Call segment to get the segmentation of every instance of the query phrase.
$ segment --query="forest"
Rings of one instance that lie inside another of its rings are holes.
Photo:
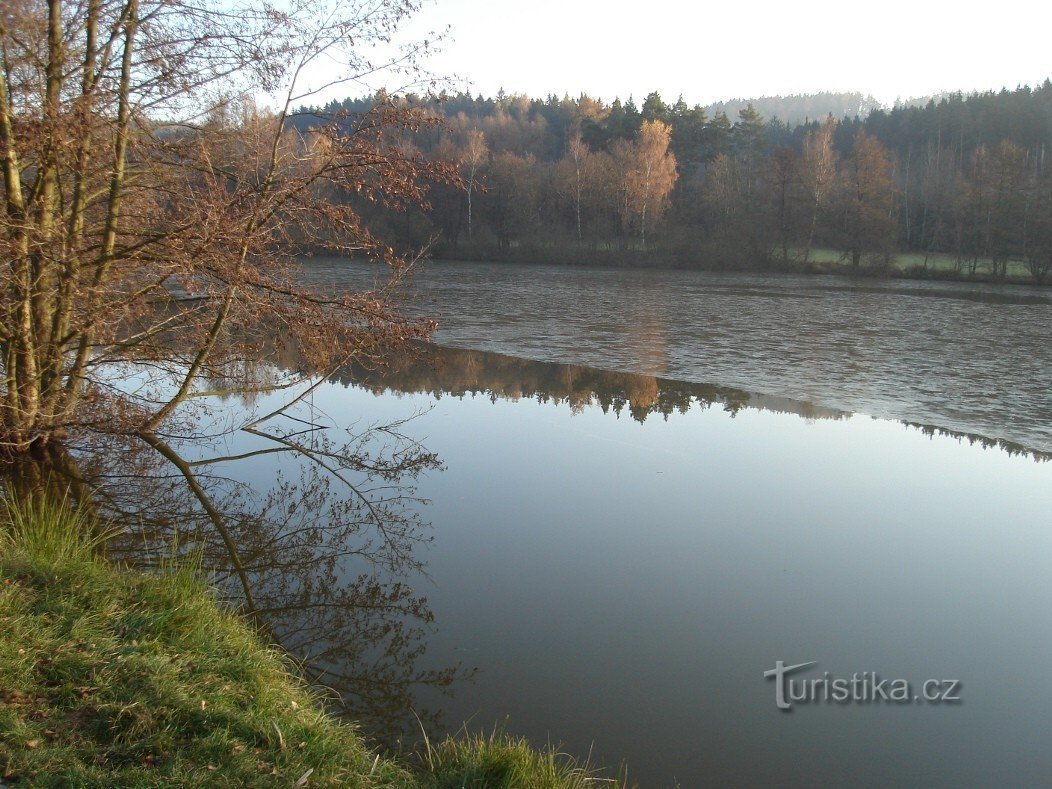
[[[605,102],[587,96],[538,99],[501,93],[492,98],[448,93],[393,98],[383,93],[299,110],[289,122],[302,132],[327,125],[350,127],[372,107],[388,103],[430,114],[442,122],[389,142],[431,159],[456,162],[462,182],[433,188],[426,206],[398,213],[367,205],[362,208],[389,244],[403,250],[429,245],[434,256],[448,258],[679,266],[720,269],[853,270],[870,273],[1044,282],[1052,271],[1052,176],[1047,159],[1052,137],[1052,81],[1036,86],[973,94],[954,93],[884,109],[862,94],[822,94],[692,106],[651,93],[639,106],[634,100]],[[332,194],[327,199],[356,201],[356,196]],[[806,114],[831,108],[823,118]]]

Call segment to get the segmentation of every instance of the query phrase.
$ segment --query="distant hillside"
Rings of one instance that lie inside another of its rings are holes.
[[[740,110],[751,103],[761,116],[769,120],[776,118],[783,123],[792,126],[815,120],[821,120],[831,114],[836,119],[860,117],[865,118],[871,111],[882,108],[882,104],[875,98],[858,92],[823,92],[806,95],[775,96],[746,99],[732,99],[713,103],[704,108],[710,117],[717,112],[722,112],[732,119],[736,119]]]
[[[960,91],[943,91],[938,93],[921,96],[917,96],[905,98],[899,97],[894,103],[893,108],[907,108],[911,107],[924,108],[930,103],[938,104],[944,100],[948,100],[960,94]]]

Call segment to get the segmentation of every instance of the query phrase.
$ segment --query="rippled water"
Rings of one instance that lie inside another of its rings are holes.
[[[829,277],[751,275],[467,263],[431,262],[417,272],[407,294],[414,311],[440,320],[436,342],[454,347],[488,350],[535,359],[723,385],[869,415],[911,421],[1018,443],[1041,452],[1052,452],[1052,288],[864,280]],[[381,269],[338,259],[315,259],[306,263],[306,275],[317,287],[360,287],[381,274]]]

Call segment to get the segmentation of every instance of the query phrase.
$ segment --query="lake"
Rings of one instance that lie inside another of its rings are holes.
[[[252,454],[270,446],[261,435],[240,431],[183,451],[199,464],[216,454],[237,458],[221,476],[283,524],[274,535],[246,520],[238,539],[261,601],[273,597],[274,635],[320,671],[377,740],[412,739],[416,711],[435,732],[501,729],[616,769],[622,761],[639,785],[884,785],[1039,784],[1052,776],[1046,666],[1052,647],[1052,349],[1052,296],[1047,289],[695,273],[433,263],[420,271],[405,295],[412,310],[442,319],[435,348],[382,370],[346,369],[313,390],[287,419],[286,434],[322,453],[350,436],[358,460],[338,467],[380,512],[387,530],[373,535],[360,508],[342,508],[339,490],[310,476],[296,455]],[[911,683],[906,701],[830,698],[832,682],[876,676]],[[315,287],[361,287],[377,269],[323,259],[307,263]],[[808,665],[791,676],[826,695],[777,706],[776,662]],[[286,393],[225,402],[216,424],[240,424],[281,404]],[[385,456],[410,470],[404,478],[381,464]]]
[[[317,392],[315,404],[324,414],[367,414],[384,422],[420,413],[406,428],[438,453],[447,467],[420,483],[435,540],[425,550],[428,578],[418,580],[435,614],[436,629],[428,638],[428,658],[435,666],[463,663],[480,669],[449,698],[421,692],[417,703],[441,707],[448,727],[505,728],[615,766],[621,757],[642,786],[781,783],[944,784],[1005,780],[1036,783],[1052,770],[1046,735],[1049,695],[1044,685],[1045,657],[1052,653],[1048,561],[1052,553],[1052,466],[1044,461],[885,421],[801,408],[723,404],[708,390],[647,379],[462,352],[442,355],[439,371],[389,375],[386,389],[344,381]],[[815,676],[871,671],[890,678],[960,680],[960,703],[924,705],[820,704],[779,712],[772,682],[762,677],[776,662],[818,661]]]
[[[413,552],[421,565],[405,575],[434,615],[421,637],[421,668],[478,670],[440,690],[423,683],[401,702],[440,713],[437,730],[501,728],[616,768],[622,759],[640,786],[851,782],[864,785],[1041,782],[1052,773],[1044,661],[1051,652],[1052,424],[1049,290],[985,286],[436,263],[417,274],[408,296],[413,310],[440,316],[439,348],[417,362],[397,362],[386,372],[347,370],[312,393],[311,407],[334,432],[352,425],[399,423],[402,435],[436,453],[443,466],[420,474],[410,506],[430,531]],[[794,675],[801,679],[847,678],[867,672],[911,682],[910,702],[797,702],[790,713],[777,708],[775,681],[764,677],[777,664],[817,663]],[[376,269],[318,260],[307,269],[316,286],[360,287]],[[254,460],[243,478],[260,489],[273,478],[278,461]],[[956,683],[946,702],[913,701],[930,679]]]
[[[796,399],[877,417],[908,420],[1006,440],[1048,452],[1052,443],[1052,288],[882,280],[850,280],[842,277],[754,275],[495,264],[432,262],[419,269],[404,294],[414,312],[440,320],[435,341],[442,345],[502,353],[533,359],[738,387],[751,392]],[[323,257],[306,263],[306,278],[318,287],[356,288],[371,285],[382,269]]]

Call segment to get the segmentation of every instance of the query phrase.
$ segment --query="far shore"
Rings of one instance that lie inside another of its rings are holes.
[[[1023,261],[1009,261],[1007,277],[993,276],[990,261],[963,261],[959,265],[955,256],[947,253],[896,253],[886,260],[865,261],[856,268],[838,250],[814,249],[806,262],[799,252],[787,261],[778,257],[767,262],[742,265],[705,252],[692,254],[683,250],[654,249],[649,251],[593,248],[520,246],[501,249],[488,245],[439,247],[432,254],[433,259],[460,262],[512,263],[517,264],[707,271],[729,273],[760,273],[845,276],[863,279],[898,279],[1018,285],[1046,288],[1052,287],[1052,279],[1036,280]]]

